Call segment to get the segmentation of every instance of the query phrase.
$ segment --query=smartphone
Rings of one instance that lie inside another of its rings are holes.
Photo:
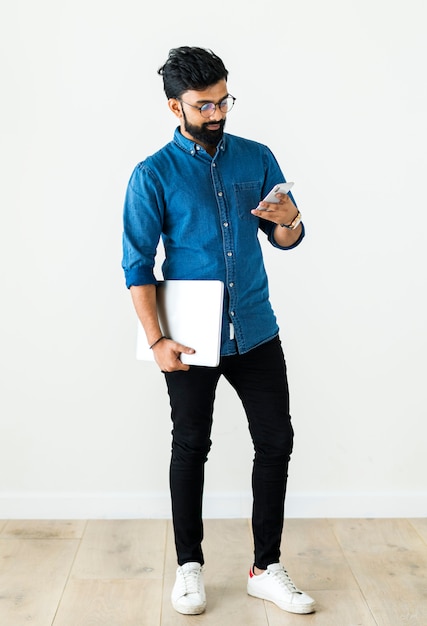
[[[290,190],[294,184],[293,182],[286,182],[282,183],[276,184],[273,188],[263,199],[264,202],[273,203],[278,203],[279,199],[274,194],[280,193],[287,194]],[[259,210],[263,210],[262,206]]]

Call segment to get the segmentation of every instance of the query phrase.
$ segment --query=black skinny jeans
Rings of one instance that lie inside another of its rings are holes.
[[[202,548],[203,531],[202,506],[204,479],[204,467],[211,445],[211,430],[215,392],[219,378],[222,374],[236,391],[244,406],[255,451],[252,476],[253,502],[252,523],[255,549],[254,564],[261,569],[266,569],[269,564],[279,561],[288,465],[293,443],[293,432],[289,410],[289,396],[285,361],[280,341],[278,337],[244,354],[222,357],[220,364],[217,368],[192,366],[188,372],[165,373],[172,413],[172,453],[170,469],[170,482],[173,521],[177,554],[179,566],[192,560],[204,564]]]

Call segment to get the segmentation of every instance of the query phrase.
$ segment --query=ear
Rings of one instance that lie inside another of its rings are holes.
[[[182,116],[181,103],[175,98],[170,98],[168,101],[168,105],[173,114],[181,120]]]

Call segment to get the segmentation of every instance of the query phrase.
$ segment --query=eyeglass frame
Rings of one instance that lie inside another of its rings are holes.
[[[217,106],[223,114],[224,112],[221,108],[221,104],[231,98],[232,102],[231,107],[228,107],[226,113],[228,113],[233,107],[235,103],[236,98],[229,93],[227,96],[216,103],[212,102],[206,102],[201,106],[194,105],[184,101],[180,98],[175,98],[180,102],[198,110],[201,115],[204,119],[209,119],[207,118],[211,117],[216,111]],[[214,105],[215,109],[210,112],[207,116],[203,114],[202,109],[209,105]]]

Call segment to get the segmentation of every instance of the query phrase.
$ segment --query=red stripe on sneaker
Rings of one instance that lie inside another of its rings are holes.
[[[249,572],[249,575],[251,579],[254,575],[252,568],[251,568]]]

